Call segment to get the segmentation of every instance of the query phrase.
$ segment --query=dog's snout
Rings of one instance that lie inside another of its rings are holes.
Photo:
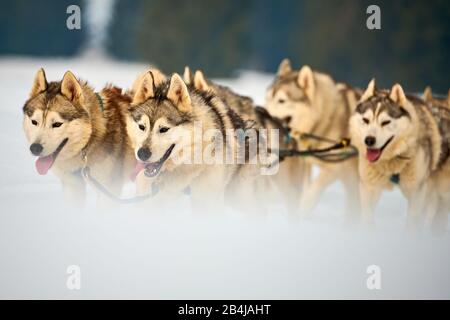
[[[372,136],[367,136],[365,139],[365,144],[369,147],[373,147],[376,143],[376,138]]]
[[[43,146],[41,144],[37,143],[33,143],[32,145],[31,143],[30,149],[31,153],[36,156],[40,155],[43,150]]]
[[[151,150],[150,152],[149,148],[143,147],[139,149],[137,153],[138,158],[143,161],[147,161],[151,156]]]

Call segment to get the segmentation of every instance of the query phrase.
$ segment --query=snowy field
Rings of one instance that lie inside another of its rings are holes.
[[[312,218],[307,221],[291,222],[277,205],[270,206],[271,214],[265,219],[254,219],[232,212],[220,216],[194,217],[189,214],[187,195],[180,207],[154,208],[150,205],[122,205],[109,212],[95,211],[95,196],[91,194],[86,211],[77,211],[64,205],[60,183],[52,174],[41,176],[37,175],[22,129],[22,107],[28,95],[37,68],[44,67],[49,80],[60,80],[66,70],[70,69],[79,77],[87,80],[98,90],[109,81],[126,89],[139,73],[145,70],[145,65],[120,63],[93,57],[73,60],[13,58],[3,57],[0,61],[0,142],[2,153],[0,164],[2,175],[0,186],[0,298],[60,298],[65,299],[94,298],[203,299],[222,299],[387,298],[450,298],[450,237],[437,238],[427,235],[413,236],[404,230],[406,204],[398,190],[384,194],[378,207],[376,230],[370,231],[346,225],[342,219],[343,191],[339,184],[332,185],[324,194]],[[272,76],[243,71],[237,78],[219,81],[243,94],[250,95],[261,105]],[[66,268],[77,264],[81,269],[81,290],[68,290]],[[377,264],[381,269],[381,290],[368,290],[366,268]]]

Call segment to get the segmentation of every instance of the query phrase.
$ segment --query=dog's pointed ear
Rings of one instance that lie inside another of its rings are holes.
[[[362,96],[361,95],[360,101],[365,101],[369,99],[370,98],[375,95],[376,89],[376,82],[374,78],[369,82],[369,83],[365,91]]]
[[[193,76],[190,68],[188,67],[190,66],[185,66],[183,76],[184,82],[188,85],[194,84],[193,83]]]
[[[40,69],[39,69],[35,76],[34,80],[30,94],[30,98],[32,98],[43,92],[47,90],[48,84],[46,78],[45,72],[43,68],[42,68]]]
[[[187,112],[191,110],[191,101],[190,97],[189,92],[186,85],[180,76],[176,72],[171,78],[169,88],[167,94],[167,98],[175,104],[179,110],[183,112]]]
[[[315,84],[314,75],[312,69],[308,66],[307,65],[302,67],[299,73],[297,81],[299,86],[303,89],[310,100],[313,100],[315,93]]]
[[[133,83],[131,89],[131,91],[133,95],[133,97],[139,88],[144,77],[148,71],[147,71],[138,75],[134,82]]]
[[[210,89],[210,87],[205,79],[203,72],[199,70],[198,69],[195,73],[194,78],[194,86],[197,90],[202,91],[209,91]]]
[[[400,84],[395,84],[392,88],[389,96],[391,100],[401,105],[407,100],[406,96],[402,87]]]
[[[142,103],[154,95],[154,88],[158,86],[166,80],[166,76],[157,68],[152,68],[140,75],[138,77],[134,82],[131,90],[133,94],[134,92],[133,99],[133,104],[138,104]]]
[[[424,100],[428,102],[431,101],[432,101],[432,90],[430,86],[427,86],[424,91],[423,96]]]
[[[61,84],[61,92],[67,99],[71,101],[75,101],[81,99],[82,97],[82,87],[79,82],[71,71],[67,71],[64,75]]]
[[[286,75],[288,73],[292,71],[291,63],[289,59],[285,58],[287,59],[283,59],[278,68],[277,75],[280,76]]]
[[[153,78],[153,82],[155,86],[156,87],[160,86],[162,83],[166,81],[166,75],[156,68],[152,68],[148,71],[152,74]]]
[[[153,72],[151,71],[147,71],[146,73],[138,78],[134,86],[135,92],[133,98],[132,104],[135,105],[141,104],[147,100],[148,99],[154,96],[154,86],[155,88],[154,81]]]

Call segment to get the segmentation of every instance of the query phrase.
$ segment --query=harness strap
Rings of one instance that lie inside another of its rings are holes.
[[[302,134],[300,138],[310,138],[322,141],[329,143],[335,143],[331,146],[326,148],[317,149],[299,150],[278,150],[280,159],[284,159],[285,157],[302,156],[310,156],[315,157],[323,161],[328,162],[339,162],[344,161],[350,158],[357,156],[358,152],[356,148],[350,144],[350,139],[346,138],[342,139],[340,142],[336,142],[330,139],[316,136],[309,134]],[[335,150],[343,149],[345,148],[350,148],[351,150],[347,152],[335,153],[329,153]]]
[[[89,145],[89,141],[88,143],[81,152],[81,157],[84,164],[81,170],[81,174],[83,178],[99,191],[109,198],[117,202],[126,204],[131,203],[140,202],[146,200],[151,197],[155,195],[158,191],[152,188],[152,192],[144,196],[139,196],[128,198],[122,198],[118,197],[112,193],[103,185],[90,174],[90,168],[87,166],[88,158],[87,150]],[[97,99],[99,103],[100,108],[103,113],[104,110],[104,104],[102,99],[99,93],[95,93]]]
[[[336,141],[325,137],[319,136],[309,133],[304,133],[297,131],[294,133],[298,134],[300,139],[303,140],[309,140],[307,139],[316,140],[321,142],[334,143],[332,144],[336,143]]]
[[[152,192],[144,196],[139,196],[128,198],[122,198],[118,197],[112,193],[103,185],[91,175],[89,166],[87,165],[88,159],[87,149],[86,147],[81,151],[83,166],[81,169],[81,175],[87,183],[89,183],[96,189],[112,200],[117,202],[126,204],[144,201],[153,196],[159,191],[152,188]]]
[[[87,165],[81,169],[81,173],[85,180],[91,183],[92,187],[93,186],[99,191],[105,195],[109,198],[117,202],[125,204],[140,202],[148,199],[154,196],[157,192],[157,191],[152,188],[152,192],[148,194],[143,196],[139,196],[128,198],[121,198],[116,196],[112,193],[90,174],[90,169]]]

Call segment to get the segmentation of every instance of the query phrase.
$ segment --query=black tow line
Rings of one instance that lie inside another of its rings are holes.
[[[153,189],[151,193],[141,196],[136,196],[128,198],[122,198],[117,196],[111,192],[102,184],[91,175],[89,166],[85,166],[85,167],[81,169],[81,173],[85,180],[91,184],[95,189],[105,195],[109,199],[119,203],[125,204],[136,203],[144,201],[154,196],[155,192]]]
[[[300,140],[314,140],[329,143],[333,145],[325,148],[310,149],[304,150],[284,150],[282,149],[278,150],[280,161],[284,160],[287,157],[313,157],[325,162],[341,162],[357,156],[358,152],[355,146],[351,145],[351,141],[349,138],[345,138],[338,142],[334,140],[306,133],[300,135]],[[341,150],[341,152],[333,152],[337,150]]]

